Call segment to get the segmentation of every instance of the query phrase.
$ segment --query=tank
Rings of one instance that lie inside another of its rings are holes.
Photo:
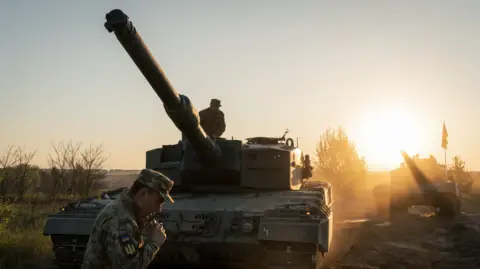
[[[331,187],[328,183],[306,184],[313,171],[309,157],[287,136],[288,130],[280,137],[254,137],[241,140],[208,137],[201,127],[197,111],[187,96],[177,93],[126,14],[117,9],[107,14],[105,26],[108,31],[113,33],[161,100],[166,113],[182,135],[182,139],[176,143],[149,150],[146,154],[146,167],[160,172],[170,177],[175,183],[171,195],[176,203],[164,204],[162,212],[155,216],[163,225],[167,234],[167,240],[157,255],[155,263],[161,266],[210,264],[245,267],[249,266],[315,268],[322,266],[324,256],[329,250],[332,238],[333,218],[332,208],[333,200]],[[96,215],[114,196],[106,194],[102,199],[86,201],[72,205],[48,217],[43,234],[51,237],[57,261],[62,266],[77,266],[82,262],[84,249]]]
[[[446,171],[446,167],[439,164],[433,156],[429,158],[420,158],[417,156],[411,157],[402,151],[404,162],[400,164],[400,168],[390,171],[390,185],[379,185],[374,188],[374,195],[380,215],[388,217],[391,221],[395,221],[401,216],[407,213],[409,207],[421,205],[433,207],[435,212],[439,216],[454,218],[460,214],[461,208],[461,198],[459,186]]]

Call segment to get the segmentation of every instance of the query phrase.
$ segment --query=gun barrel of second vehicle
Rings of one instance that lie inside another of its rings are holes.
[[[427,177],[424,172],[422,172],[420,168],[418,166],[406,152],[402,151],[401,152],[402,156],[404,159],[405,163],[411,172],[414,180],[420,189],[425,192],[435,192],[437,191],[435,186]]]
[[[216,144],[204,131],[200,125],[197,111],[186,96],[178,94],[171,84],[161,68],[126,14],[122,11],[118,9],[114,9],[106,15],[106,19],[105,28],[110,32],[114,32],[117,38],[161,100],[169,117],[186,138],[203,163],[209,163],[217,159],[221,154],[219,147]]]

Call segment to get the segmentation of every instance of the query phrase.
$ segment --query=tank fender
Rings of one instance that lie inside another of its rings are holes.
[[[314,219],[286,219],[284,220],[276,218],[264,218],[260,221],[257,232],[257,240],[262,241],[286,242],[297,243],[304,243],[317,245],[318,251],[323,252],[328,252],[331,239],[331,234],[332,230],[330,226],[332,224],[330,220],[331,216],[327,218]]]

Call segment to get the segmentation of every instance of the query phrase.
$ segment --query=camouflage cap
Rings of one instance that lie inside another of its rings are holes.
[[[175,203],[169,193],[173,187],[174,182],[166,176],[161,173],[151,169],[143,169],[137,178],[137,181],[154,190],[158,192],[164,199],[169,201],[171,203]]]
[[[218,107],[221,107],[221,101],[218,99],[211,99],[211,105]]]

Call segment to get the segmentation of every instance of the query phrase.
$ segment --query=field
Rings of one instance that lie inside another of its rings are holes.
[[[102,185],[109,189],[114,189],[122,187],[129,187],[133,182],[140,171],[138,170],[129,170],[127,171],[117,171],[109,172],[104,180],[102,180]]]
[[[465,213],[457,223],[445,223],[418,212],[405,220],[405,225],[398,227],[386,225],[356,224],[352,225],[343,220],[370,218],[374,208],[370,194],[371,188],[377,184],[388,181],[388,173],[370,173],[367,188],[366,186],[355,205],[340,200],[334,211],[338,224],[335,251],[330,255],[335,261],[331,268],[463,268],[475,268],[480,265],[480,260],[472,250],[480,248],[480,216],[480,188],[475,186],[474,193],[469,196],[465,197]],[[68,202],[77,198],[73,197],[59,197],[55,202],[48,202],[41,197],[27,198],[23,201],[12,204],[8,203],[0,203],[0,235],[0,268],[29,268],[34,264],[43,264],[48,267],[52,263],[51,241],[41,234],[47,215],[56,211]],[[110,173],[105,181],[109,188],[128,187],[135,178],[135,171]]]
[[[66,196],[58,197],[54,202],[50,201],[44,197],[28,197],[22,201],[14,203],[4,202],[0,204],[0,245],[0,269],[9,268],[30,268],[34,263],[38,269],[38,264],[43,264],[47,267],[51,266],[53,261],[52,250],[52,246],[50,238],[42,235],[44,225],[47,216],[59,210],[59,208],[72,201],[79,199],[78,197]],[[116,171],[108,173],[102,184],[108,189],[113,189],[121,187],[127,187],[131,185],[139,171]]]
[[[49,202],[37,200],[29,202],[24,201],[13,204],[6,203],[0,204],[0,216],[1,218],[0,231],[1,236],[0,241],[0,268],[30,268],[34,264],[50,264],[52,260],[51,247],[51,243],[49,238],[42,235],[43,226],[47,215],[59,209],[68,199],[63,199],[57,202]]]

